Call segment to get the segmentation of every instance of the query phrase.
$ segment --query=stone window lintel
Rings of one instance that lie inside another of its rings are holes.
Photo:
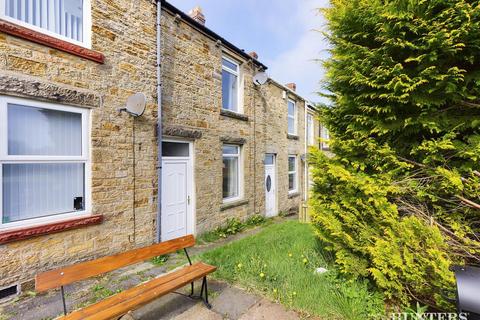
[[[242,145],[246,143],[246,139],[244,138],[234,137],[228,136],[219,137],[221,138],[219,139],[224,143],[228,143],[233,144]]]
[[[56,103],[93,108],[100,107],[102,102],[101,96],[92,92],[78,89],[66,86],[61,86],[57,84],[38,79],[34,79],[6,73],[0,75],[0,94],[2,94],[24,98],[31,98],[52,103]]]

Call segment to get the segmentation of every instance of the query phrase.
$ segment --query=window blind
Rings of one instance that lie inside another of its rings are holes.
[[[72,39],[81,42],[83,41],[83,0],[6,0],[5,15],[18,20]]]
[[[4,164],[2,181],[3,185],[3,223],[6,223],[77,211],[74,207],[74,199],[81,196],[84,200],[84,163],[36,163],[26,164]]]

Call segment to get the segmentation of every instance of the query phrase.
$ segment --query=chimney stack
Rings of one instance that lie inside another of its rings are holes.
[[[196,6],[196,7],[189,11],[189,13],[188,13],[191,18],[202,25],[205,25],[206,20],[204,15],[200,6]]]
[[[285,86],[291,90],[294,91],[296,91],[296,84],[294,83],[287,83]]]
[[[258,54],[254,51],[253,51],[249,53],[250,56],[256,60],[258,60]]]

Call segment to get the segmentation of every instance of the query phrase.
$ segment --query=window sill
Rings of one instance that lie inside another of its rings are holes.
[[[2,32],[43,45],[62,51],[96,62],[103,64],[105,59],[103,54],[57,38],[20,26],[0,19],[0,32]]]
[[[300,193],[297,191],[291,191],[293,192],[289,192],[288,197],[289,199],[294,198],[300,196]]]
[[[298,135],[288,134],[287,133],[287,138],[293,140],[299,140],[299,136]]]
[[[228,117],[244,121],[248,121],[250,119],[246,115],[231,111],[223,109],[220,111],[220,115],[227,117]]]
[[[249,201],[245,199],[241,199],[243,200],[236,200],[229,202],[222,203],[220,210],[223,211],[232,208],[240,206],[247,204],[248,204]]]
[[[38,236],[61,232],[63,231],[75,229],[82,227],[99,224],[103,222],[103,215],[93,215],[79,218],[60,221],[53,223],[44,224],[40,225],[16,228],[11,230],[0,231],[0,244],[4,244],[10,242],[22,240]]]

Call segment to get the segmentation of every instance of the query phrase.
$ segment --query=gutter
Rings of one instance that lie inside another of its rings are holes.
[[[162,125],[162,91],[161,68],[161,20],[162,0],[156,0],[157,8],[156,26],[157,46],[156,50],[157,58],[156,70],[157,74],[157,162],[157,181],[158,185],[157,200],[156,238],[157,243],[161,242],[161,223],[162,201],[162,140],[163,136]]]
[[[301,100],[305,101],[305,103],[308,103],[308,100],[300,95],[296,92],[285,86],[286,85],[281,84],[272,78],[269,77],[268,79],[268,83],[271,83],[276,86],[292,95]]]

